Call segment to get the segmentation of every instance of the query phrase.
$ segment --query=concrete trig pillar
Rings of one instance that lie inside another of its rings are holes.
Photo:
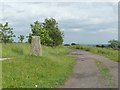
[[[40,56],[42,56],[42,50],[41,45],[40,36],[32,36],[31,45],[31,55]]]

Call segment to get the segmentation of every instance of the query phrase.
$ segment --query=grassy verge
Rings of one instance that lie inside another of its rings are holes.
[[[110,70],[100,61],[98,60],[95,62],[97,66],[99,71],[102,75],[104,78],[104,79],[108,81],[108,85],[111,86],[113,85],[112,77],[110,73]]]
[[[2,68],[3,68],[2,72],[3,76],[2,78],[3,82],[2,81],[3,87],[4,88],[50,88],[57,87],[63,84],[66,80],[72,71],[73,65],[74,67],[75,61],[75,59],[65,55],[69,52],[69,49],[67,48],[60,47],[52,48],[43,46],[42,48],[43,50],[43,55],[42,57],[30,56],[30,49],[29,44],[4,44],[3,47],[2,52],[3,50],[3,57],[8,57],[13,59],[9,60],[6,60],[2,61]]]
[[[0,90],[2,87],[2,61],[0,61]]]
[[[114,61],[119,62],[120,62],[120,60],[118,58],[118,51],[116,50],[104,48],[100,48],[91,46],[84,46],[76,45],[74,46],[70,46],[70,48],[78,49],[87,51],[100,55],[104,56]]]
[[[2,61],[0,61],[0,90],[2,87]],[[2,56],[2,44],[0,42],[0,59]]]

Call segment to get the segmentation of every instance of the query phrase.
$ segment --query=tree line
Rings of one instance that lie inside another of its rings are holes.
[[[110,40],[109,39],[108,44],[102,44],[100,45],[101,44],[94,45],[90,45],[93,46],[103,48],[108,48],[117,49],[115,50],[120,49],[120,41],[113,39],[114,40]],[[73,45],[71,46],[76,45],[82,45],[80,44],[72,43],[70,44],[64,44],[64,46],[68,46]]]
[[[30,32],[28,36],[26,36],[27,39],[28,37],[28,42],[31,43],[32,36],[40,36],[41,42],[42,45],[51,46],[57,46],[62,44],[63,40],[63,32],[61,32],[58,26],[58,25],[57,21],[53,18],[47,19],[49,18],[46,18],[43,23],[42,23],[38,21],[36,21],[32,24],[30,24],[31,30],[31,34]],[[13,38],[16,37],[12,30],[14,29],[10,27],[9,26],[7,21],[4,25],[1,23],[0,24],[0,38],[1,42],[6,43],[11,43],[13,42]],[[20,40],[21,44],[25,38],[25,36],[24,35],[21,35],[17,38]]]
[[[63,40],[63,32],[61,32],[58,26],[58,25],[57,21],[53,18],[48,19],[46,18],[42,23],[38,21],[36,21],[32,24],[30,24],[31,30],[31,34],[30,32],[28,36],[26,36],[27,39],[28,37],[28,42],[31,43],[32,36],[40,36],[41,42],[42,45],[51,46],[57,46],[62,44]],[[12,30],[14,29],[10,27],[9,26],[7,21],[4,25],[1,22],[0,25],[0,42],[7,43],[12,43],[14,39],[12,38],[16,37]],[[112,40],[108,41],[109,45],[108,46],[114,49],[116,49],[120,48],[120,42],[117,40]],[[20,40],[21,44],[25,38],[26,37],[24,35],[21,35],[17,38]],[[96,45],[96,47],[106,47],[103,45]],[[72,45],[75,45],[75,43],[72,43]]]

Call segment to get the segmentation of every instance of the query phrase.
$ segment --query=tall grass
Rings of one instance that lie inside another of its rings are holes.
[[[43,46],[42,47],[43,56],[42,57],[38,56],[38,57],[30,55],[30,45],[28,44],[4,44],[3,47],[3,57],[11,57],[11,60],[8,60],[2,61],[3,67],[3,88],[48,88],[57,87],[63,84],[67,79],[70,74],[71,74],[73,66],[74,66],[75,62],[74,58],[70,57],[66,55],[69,51],[69,49],[68,48],[58,47],[54,48]]]
[[[23,44],[19,43],[11,44],[7,43],[9,44],[2,44],[2,57],[21,57],[27,55],[31,54],[30,53],[30,45],[28,44]]]
[[[100,55],[104,56],[114,61],[119,62],[120,60],[118,58],[118,50],[116,50],[108,48],[102,48],[91,46],[84,46],[76,45],[74,46],[70,46],[70,48],[78,49],[87,51]]]

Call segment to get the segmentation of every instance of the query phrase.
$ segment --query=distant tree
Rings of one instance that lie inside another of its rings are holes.
[[[25,37],[28,38],[28,43],[31,43],[32,35],[30,32],[28,36]]]
[[[21,42],[22,43],[24,39],[24,35],[21,35],[18,37]]]
[[[14,35],[12,30],[14,29],[12,27],[11,29],[8,25],[8,22],[7,22],[3,25],[4,24],[0,23],[0,40],[4,43],[13,42],[13,38],[11,38],[16,36]]]
[[[114,49],[117,49],[119,45],[119,41],[115,40],[111,40],[107,42],[111,44],[109,46]]]
[[[96,45],[96,47],[100,47],[100,45]]]
[[[105,48],[105,45],[101,45],[102,48]]]
[[[70,44],[64,44],[64,46],[70,46]]]
[[[99,47],[104,48],[106,46],[102,44],[103,45],[96,45],[96,47]]]
[[[76,43],[71,43],[71,45],[76,45]]]

